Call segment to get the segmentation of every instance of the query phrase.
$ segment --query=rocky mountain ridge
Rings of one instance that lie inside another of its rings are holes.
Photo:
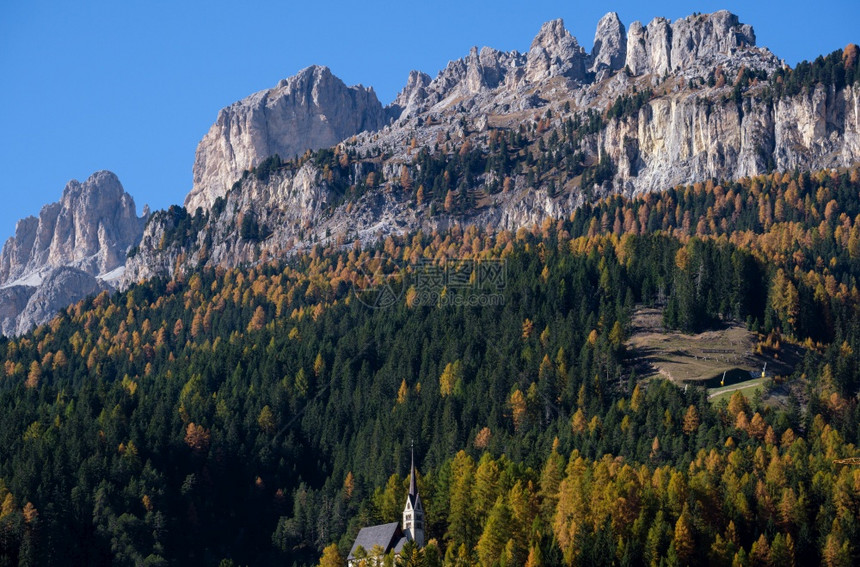
[[[411,71],[405,87],[392,104],[384,109],[371,89],[347,87],[325,67],[309,67],[274,88],[254,94],[222,110],[197,149],[193,171],[193,187],[184,204],[192,214],[198,206],[207,209],[238,180],[242,172],[256,166],[274,153],[286,160],[306,151],[329,147],[353,135],[382,129],[392,119],[400,120],[430,112],[507,112],[539,106],[532,94],[553,79],[566,81],[569,92],[603,82],[614,73],[625,68],[634,77],[649,74],[659,78],[670,72],[687,78],[703,77],[717,65],[724,65],[730,73],[742,66],[773,71],[780,63],[768,50],[755,48],[755,34],[750,26],[740,24],[736,15],[722,11],[713,14],[692,16],[672,22],[657,17],[645,27],[634,21],[628,34],[616,13],[609,13],[598,22],[592,51],[588,54],[565,28],[561,18],[544,23],[526,53],[473,48],[467,57],[449,63],[434,79],[419,71]]]
[[[410,73],[403,91],[385,108],[370,88],[346,86],[325,67],[313,67],[224,109],[197,148],[193,188],[182,206],[154,213],[134,245],[117,283],[121,288],[154,276],[173,276],[207,266],[234,266],[281,258],[318,244],[347,246],[357,241],[367,244],[403,231],[445,229],[454,224],[476,224],[509,230],[568,215],[583,202],[615,193],[631,195],[704,180],[730,180],[769,172],[851,166],[860,160],[860,82],[853,80],[856,56],[824,61],[828,69],[793,73],[765,48],[757,47],[754,30],[727,11],[670,21],[660,18],[626,27],[614,12],[599,21],[590,54],[556,19],[543,25],[525,53],[473,48],[466,57],[449,63],[435,78],[417,70]],[[16,277],[32,272],[19,266],[38,266],[45,253],[18,254],[18,240],[2,257],[35,259],[8,262]],[[9,285],[0,292],[0,315],[30,301],[30,296]],[[834,64],[847,79],[833,83]]]
[[[186,208],[193,213],[199,206],[207,210],[218,196],[223,196],[244,171],[256,166],[265,158],[277,154],[286,159],[291,158],[309,149],[315,150],[333,145],[361,131],[378,129],[387,123],[386,113],[372,89],[359,86],[348,87],[326,67],[312,65],[291,78],[282,80],[276,87],[256,93],[221,110],[217,119],[198,146],[193,167],[193,188],[184,201]]]
[[[0,253],[0,330],[4,334],[20,334],[33,326],[50,320],[59,309],[87,295],[115,285],[124,267],[128,250],[139,242],[148,212],[138,218],[133,198],[125,192],[117,177],[109,171],[98,171],[82,183],[72,180],[67,184],[59,201],[44,206],[37,217],[28,217],[17,222],[15,235],[7,240]]]
[[[455,223],[472,223],[510,230],[568,214],[586,200],[617,192],[630,195],[708,179],[729,180],[776,170],[829,168],[850,165],[860,160],[860,88],[856,85],[813,84],[799,91],[775,96],[772,78],[787,71],[768,49],[757,47],[754,30],[726,11],[669,21],[659,17],[644,26],[635,21],[627,30],[614,12],[599,21],[591,54],[586,52],[557,19],[543,25],[526,53],[473,48],[465,58],[451,62],[435,77],[413,70],[403,90],[385,112],[396,119],[377,130],[361,132],[325,152],[285,165],[254,158],[266,167],[246,173],[208,214],[199,231],[181,229],[189,223],[170,215],[158,216],[147,228],[139,254],[129,262],[125,283],[208,265],[237,265],[285,255],[316,243],[371,242],[397,231],[443,229]],[[257,236],[241,231],[250,218],[260,228]],[[476,171],[462,164],[473,157],[481,167]],[[163,247],[165,233],[175,236],[170,245]],[[497,167],[498,160],[515,163],[514,167]],[[499,138],[507,139],[506,150],[499,150]],[[428,177],[428,167],[445,171]]]
[[[634,21],[628,32],[616,13],[608,13],[598,22],[591,54],[587,53],[567,31],[561,18],[543,24],[525,55],[515,51],[505,53],[484,46],[479,52],[475,47],[466,58],[451,62],[436,78],[422,85],[423,95],[416,89],[411,75],[406,87],[395,102],[395,106],[406,107],[401,101],[404,95],[413,102],[409,111],[399,117],[404,118],[432,108],[440,110],[452,104],[463,104],[462,98],[488,91],[505,91],[494,93],[501,103],[506,98],[520,98],[556,77],[568,79],[567,89],[572,91],[601,83],[612,74],[623,69],[633,78],[651,74],[656,82],[669,72],[687,79],[705,77],[721,64],[729,72],[736,72],[741,66],[772,71],[781,65],[776,57],[765,48],[756,47],[755,34],[751,27],[740,23],[737,16],[726,11],[711,14],[696,15],[670,22],[664,18],[655,18],[646,26]],[[512,109],[509,103],[507,108],[497,105],[503,113]]]

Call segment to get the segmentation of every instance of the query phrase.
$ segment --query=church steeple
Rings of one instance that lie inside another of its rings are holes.
[[[409,497],[417,497],[418,493],[416,481],[416,472],[414,462],[414,443],[413,441],[411,451],[411,461],[410,478]]]
[[[417,476],[414,461],[414,440],[412,444],[411,455],[410,484],[406,503],[403,514],[403,528],[407,540],[414,541],[419,547],[423,547],[425,542],[424,537],[424,512],[417,486]]]

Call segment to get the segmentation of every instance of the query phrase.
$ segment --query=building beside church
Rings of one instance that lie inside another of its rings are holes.
[[[348,562],[351,567],[358,564],[363,558],[375,556],[374,563],[381,564],[381,557],[391,552],[399,553],[407,541],[413,541],[420,547],[425,546],[425,518],[423,506],[417,487],[417,482],[413,448],[411,462],[409,489],[402,519],[402,525],[396,522],[361,528],[348,556]]]

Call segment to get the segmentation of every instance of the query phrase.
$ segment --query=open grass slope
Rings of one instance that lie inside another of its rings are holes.
[[[755,334],[737,323],[726,323],[722,327],[697,334],[685,334],[678,331],[669,331],[662,327],[662,309],[642,307],[636,310],[633,318],[630,338],[628,342],[632,360],[640,377],[662,376],[677,383],[686,382],[703,382],[719,377],[725,372],[735,378],[726,381],[730,384],[740,382],[746,372],[759,373],[767,362],[768,375],[788,375],[791,371],[791,365],[774,357],[755,353],[757,338]]]

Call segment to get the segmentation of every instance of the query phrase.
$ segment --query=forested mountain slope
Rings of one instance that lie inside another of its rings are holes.
[[[545,564],[689,562],[706,556],[713,564],[849,564],[857,559],[859,471],[833,463],[834,458],[858,456],[858,227],[860,176],[856,170],[767,175],[725,184],[701,183],[637,198],[607,197],[564,218],[514,232],[471,228],[391,237],[370,247],[315,247],[283,263],[272,261],[248,268],[210,268],[172,280],[158,279],[80,302],[26,336],[0,342],[0,479],[0,562],[8,564],[220,564],[313,564],[332,542],[344,556],[360,526],[397,520],[404,500],[409,441],[415,439],[431,546],[422,553],[427,564]],[[693,329],[730,317],[761,333],[761,348],[777,349],[786,340],[806,346],[806,357],[782,387],[784,403],[742,397],[712,407],[704,391],[653,380],[640,385],[627,366],[624,344],[632,309],[638,304],[666,304],[667,325]],[[442,266],[452,274],[503,263],[504,279],[456,279],[428,291],[422,278]],[[395,301],[379,301],[387,286]]]

